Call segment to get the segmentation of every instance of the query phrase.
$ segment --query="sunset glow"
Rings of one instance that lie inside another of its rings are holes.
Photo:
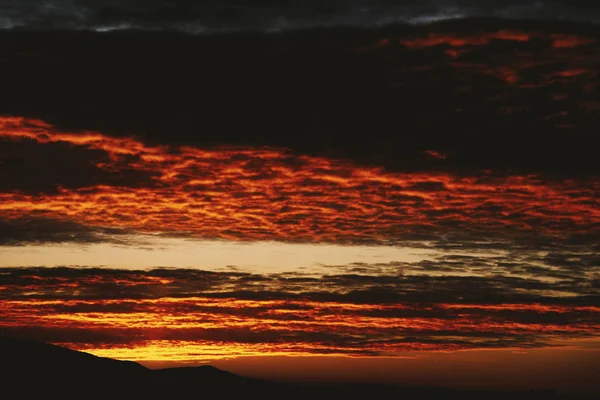
[[[445,2],[377,2],[359,7],[353,2],[317,5],[271,5],[255,15],[237,4],[207,6],[202,2],[170,8],[149,0],[144,16],[136,15],[137,2],[122,0],[103,8],[84,0],[54,19],[17,5],[0,24],[0,64],[7,70],[0,107],[0,350],[14,357],[7,364],[53,371],[55,357],[64,356],[67,374],[111,375],[108,366],[118,366],[114,380],[131,370],[131,386],[144,387],[146,381],[183,390],[199,376],[239,379],[205,364],[250,377],[286,381],[331,384],[346,382],[498,390],[600,390],[594,372],[600,370],[600,168],[597,138],[600,131],[600,35],[592,11],[576,12],[563,2],[458,2],[450,9]],[[46,364],[34,361],[43,350],[50,354]],[[88,374],[79,362],[99,368]],[[140,363],[111,362],[93,356]]]
[[[491,174],[474,177],[461,177],[440,173],[387,174],[379,168],[357,167],[341,161],[295,155],[284,150],[266,149],[238,149],[204,150],[184,147],[174,151],[159,147],[148,147],[132,138],[116,139],[93,133],[77,135],[56,132],[44,123],[19,118],[2,118],[0,122],[0,137],[11,140],[33,140],[39,144],[62,143],[72,146],[72,151],[94,152],[97,159],[94,168],[101,174],[117,177],[130,175],[138,178],[128,184],[109,185],[110,180],[97,185],[71,189],[58,187],[55,194],[0,193],[0,211],[5,218],[17,219],[32,215],[60,220],[70,220],[92,226],[132,229],[143,232],[187,232],[199,237],[254,240],[265,239],[310,241],[385,242],[425,228],[432,229],[453,224],[457,230],[528,231],[539,221],[544,221],[542,228],[545,233],[558,235],[568,226],[571,231],[585,232],[600,223],[600,210],[593,202],[600,192],[600,179],[594,178],[582,184],[574,181],[548,181],[535,175],[495,177]]]

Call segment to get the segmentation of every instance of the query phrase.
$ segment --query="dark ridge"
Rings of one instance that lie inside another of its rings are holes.
[[[5,382],[10,382],[26,376],[35,376],[37,380],[42,380],[49,384],[57,384],[67,378],[82,382],[95,382],[99,379],[122,383],[123,381],[136,382],[144,379],[150,371],[144,367],[134,362],[97,357],[93,355],[50,344],[33,341],[2,337],[0,341],[0,361],[6,369],[3,375],[9,378]]]
[[[90,354],[55,345],[35,341],[4,337],[0,337],[0,350],[2,362],[10,362],[10,373],[37,372],[50,375],[74,374],[86,376],[92,373],[114,374],[129,373],[139,374],[148,372],[149,370],[135,362],[114,360],[114,359],[98,357]]]

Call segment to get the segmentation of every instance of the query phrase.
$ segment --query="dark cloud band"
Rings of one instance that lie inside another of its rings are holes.
[[[597,145],[600,51],[598,30],[568,25],[501,21],[477,23],[460,21],[432,27],[408,29],[395,28],[354,32],[337,31],[285,36],[242,35],[199,37],[184,35],[117,33],[112,34],[0,32],[3,72],[14,79],[6,80],[0,100],[0,112],[5,115],[35,117],[67,131],[93,131],[116,136],[141,135],[145,144],[184,145],[207,148],[217,145],[288,147],[299,153],[356,161],[362,164],[383,166],[390,171],[450,171],[464,174],[474,170],[489,170],[520,174],[543,173],[552,178],[600,174],[595,151]],[[98,166],[108,162],[103,151],[81,148],[73,149],[63,143],[48,143],[43,149],[34,143],[0,143],[0,189],[14,188],[24,192],[55,189],[52,184],[74,189],[88,183],[126,185],[132,181],[142,183],[152,181],[152,173],[126,168],[137,161],[134,156],[120,159],[118,176]]]
[[[0,6],[3,15],[0,24],[4,28],[21,27],[37,29],[90,29],[103,30],[132,28],[158,30],[178,30],[196,33],[223,31],[258,30],[275,31],[315,27],[346,26],[373,26],[399,22],[417,24],[452,18],[469,17],[486,17],[556,19],[597,22],[600,8],[595,1],[578,1],[548,0],[543,1],[491,0],[436,0],[427,2],[414,0],[333,0],[321,1],[311,0],[295,1],[287,0],[275,1],[253,0],[212,0],[204,1],[180,0],[166,2],[158,0],[116,0],[2,0]]]

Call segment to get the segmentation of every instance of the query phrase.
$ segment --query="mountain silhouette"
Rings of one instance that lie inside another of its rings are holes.
[[[134,362],[113,360],[108,358],[104,358],[58,346],[39,342],[7,338],[0,338],[0,352],[4,364],[10,363],[9,374],[36,373],[50,376],[68,374],[74,374],[79,377],[84,377],[95,373],[99,373],[118,376],[123,375],[140,375],[148,372],[146,368]]]
[[[502,391],[474,391],[440,388],[406,388],[390,385],[362,384],[336,385],[284,384],[241,376],[209,366],[171,368],[152,370],[134,362],[104,358],[54,345],[26,340],[0,337],[0,398],[81,398],[103,396],[113,398],[165,398],[169,399],[254,397],[269,398],[352,398],[444,399],[448,398],[471,399],[545,399],[576,399],[593,398],[584,394],[562,393],[547,391],[512,392]],[[6,397],[6,392],[14,395]]]

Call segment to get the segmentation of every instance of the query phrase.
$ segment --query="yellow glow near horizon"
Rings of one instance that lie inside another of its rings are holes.
[[[207,364],[241,375],[279,381],[297,381],[338,383],[351,382],[385,383],[409,385],[441,385],[450,387],[481,388],[492,386],[501,378],[506,390],[549,388],[557,390],[569,390],[581,386],[598,387],[592,371],[598,368],[599,339],[582,339],[558,340],[549,347],[531,348],[476,349],[452,351],[403,351],[392,357],[351,356],[336,354],[320,355],[289,351],[283,352],[274,350],[262,344],[237,344],[217,345],[209,343],[192,343],[188,342],[168,343],[156,341],[147,346],[130,348],[94,349],[84,351],[98,356],[137,361],[149,368],[196,366]],[[585,369],[591,373],[582,373]]]

